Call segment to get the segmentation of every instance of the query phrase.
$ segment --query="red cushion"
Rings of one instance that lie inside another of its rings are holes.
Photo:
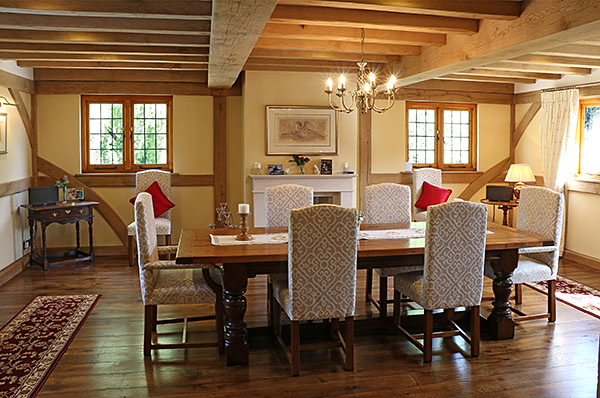
[[[153,206],[154,212],[154,216],[158,217],[171,208],[175,206],[165,195],[160,188],[157,182],[155,180],[144,192],[149,193],[152,197]],[[136,199],[137,195],[130,199],[130,203],[134,204]]]
[[[435,186],[428,183],[424,182],[422,187],[422,191],[421,195],[415,204],[415,207],[426,211],[429,206],[435,205],[446,202],[452,193],[452,189],[446,189]]]

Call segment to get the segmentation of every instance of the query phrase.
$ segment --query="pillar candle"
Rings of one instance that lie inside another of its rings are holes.
[[[240,203],[238,206],[238,213],[241,214],[249,214],[250,210],[249,204],[244,203]]]

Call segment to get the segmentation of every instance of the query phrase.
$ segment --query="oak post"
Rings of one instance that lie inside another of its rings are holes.
[[[242,263],[223,264],[224,275],[223,276],[223,295],[224,309],[226,317],[225,330],[225,349],[227,366],[240,365],[249,365],[248,336],[244,316],[246,309],[246,298],[244,295],[246,291],[248,279],[248,270],[246,264]]]
[[[487,326],[488,332],[492,338],[500,340],[514,338],[514,332],[515,324],[511,314],[511,305],[509,300],[513,285],[512,278],[512,274],[518,263],[518,249],[501,250],[500,261],[492,261],[494,272],[496,277],[493,282],[494,300],[492,303],[494,308],[487,319]]]

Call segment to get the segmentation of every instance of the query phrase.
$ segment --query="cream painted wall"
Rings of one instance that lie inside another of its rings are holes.
[[[535,175],[543,175],[540,153],[540,114],[539,110],[537,114],[533,119],[522,136],[516,148],[515,155],[515,159],[517,163],[523,163],[530,164]],[[529,108],[531,104],[521,104],[516,105],[515,114],[517,126]]]
[[[27,203],[27,191],[0,198],[0,270],[6,267],[23,256],[23,242],[29,238],[28,226],[25,218],[26,212],[20,210],[20,205]],[[27,135],[24,126],[18,113],[16,107],[7,106],[2,109],[2,113],[7,113],[7,154],[0,154],[0,183],[10,182],[31,176],[31,151]],[[21,93],[27,108],[30,109],[30,95]],[[7,89],[0,86],[0,95],[12,99]]]
[[[600,260],[600,246],[598,243],[598,237],[600,234],[600,195],[573,191],[569,191],[567,205],[567,233],[566,237],[565,248]]]

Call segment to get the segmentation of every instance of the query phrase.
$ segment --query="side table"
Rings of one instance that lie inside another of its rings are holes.
[[[486,199],[481,199],[481,203],[488,205],[498,206],[503,212],[503,221],[501,225],[508,226],[508,211],[514,208],[518,207],[518,200],[504,201],[493,201]],[[495,210],[494,212],[493,219],[495,219]]]
[[[34,206],[29,204],[20,206],[28,210],[28,219],[30,231],[31,247],[30,263],[36,263],[42,266],[46,272],[49,265],[58,265],[89,260],[92,264],[94,260],[93,247],[93,206],[98,204],[98,202],[88,201],[76,201],[74,202],[61,202],[49,205]],[[53,223],[58,223],[63,224],[74,223],[76,228],[76,249],[65,253],[60,253],[48,256],[47,252],[46,241],[46,227]],[[81,250],[80,243],[80,233],[79,222],[83,220],[87,221],[89,230],[89,252],[86,253]],[[36,238],[36,222],[40,223],[42,236],[41,237],[42,242],[41,255],[37,255],[35,246]],[[69,256],[75,257],[62,260],[54,261],[52,259]]]

